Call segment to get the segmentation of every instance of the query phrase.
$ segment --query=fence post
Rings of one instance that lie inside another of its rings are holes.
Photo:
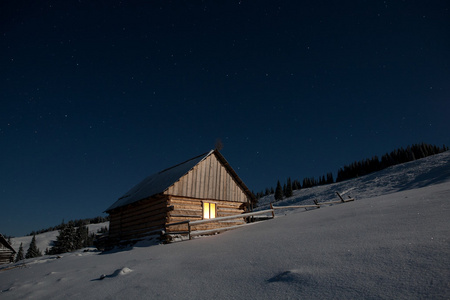
[[[342,201],[340,202],[345,202],[345,201],[337,191],[336,193],[340,199]]]
[[[270,207],[272,210],[272,218],[276,217],[275,216],[273,205],[274,204],[270,203]]]
[[[191,239],[191,228],[189,220],[188,222],[188,237],[190,241]]]

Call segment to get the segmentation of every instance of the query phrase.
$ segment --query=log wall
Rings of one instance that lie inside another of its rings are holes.
[[[186,221],[203,220],[203,202],[216,203],[216,217],[222,217],[243,214],[246,210],[248,204],[232,201],[223,201],[212,199],[198,199],[176,196],[163,195],[165,196],[150,198],[131,205],[126,206],[110,212],[109,240],[107,244],[110,246],[117,245],[121,242],[128,241],[138,240],[151,235],[159,235],[163,230],[168,234],[187,230],[187,224],[183,224],[172,226],[165,226],[166,224]],[[200,230],[208,230],[245,224],[244,218],[236,218],[236,219],[196,225],[191,227],[191,231]]]
[[[113,244],[120,241],[137,239],[154,234],[159,234],[164,228],[164,226],[167,221],[167,213],[173,208],[168,205],[168,197],[150,198],[131,205],[126,206],[110,212],[110,219],[109,238]]]
[[[6,264],[12,262],[14,258],[15,254],[12,250],[5,247],[1,244],[0,245],[0,264]]]
[[[164,194],[169,195],[175,195],[188,198],[221,200],[245,203],[249,202],[248,196],[247,196],[242,188],[231,175],[225,167],[219,161],[215,155],[210,155],[198,164],[184,176],[167,189]]]
[[[202,220],[203,216],[203,202],[214,203],[216,204],[216,217],[222,217],[241,214],[245,212],[246,208],[246,204],[232,201],[222,201],[203,199],[196,199],[177,196],[169,196],[168,205],[174,208],[168,212],[168,223],[174,223],[188,220],[192,221],[197,220]],[[191,230],[203,230],[220,228],[244,224],[245,222],[244,218],[236,218],[238,219],[197,225],[192,226]],[[187,224],[179,224],[181,225],[169,226],[165,228],[167,233],[187,230]]]

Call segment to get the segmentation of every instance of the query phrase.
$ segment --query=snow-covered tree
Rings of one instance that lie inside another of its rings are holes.
[[[21,242],[17,255],[16,256],[15,262],[18,262],[24,259],[25,258],[24,255],[23,246]]]
[[[33,235],[33,237],[29,247],[25,256],[25,258],[32,258],[42,256],[42,255],[41,251],[37,248],[35,235]]]
[[[82,225],[77,228],[76,229],[73,222],[68,222],[70,223],[64,225],[64,227],[60,231],[54,246],[47,252],[50,254],[57,254],[69,252],[86,247],[92,246],[95,235],[94,234],[90,235],[87,226]]]
[[[57,236],[57,240],[55,241],[55,245],[50,249],[49,253],[52,254],[57,254],[69,252],[76,250],[76,233],[75,228],[72,222],[68,222],[70,223],[64,225],[64,227],[60,230],[59,231],[59,235]]]

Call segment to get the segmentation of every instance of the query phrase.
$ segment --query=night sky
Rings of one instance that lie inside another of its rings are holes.
[[[275,185],[277,181],[323,175],[353,161],[382,155],[397,148],[421,142],[450,146],[450,1],[127,1],[7,1],[0,2],[0,233],[19,236],[69,220],[98,216],[122,195],[147,176],[210,150],[218,138],[224,143],[222,153],[248,187],[256,192]]]

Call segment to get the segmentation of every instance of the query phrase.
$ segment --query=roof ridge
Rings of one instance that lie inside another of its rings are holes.
[[[190,161],[198,158],[203,156],[204,157],[208,156],[210,153],[214,151],[215,150],[212,150],[208,152],[202,154],[189,159],[183,162],[178,164],[165,169],[157,173],[158,174],[164,173],[165,172],[169,170],[184,164]]]
[[[138,201],[156,194],[161,193],[168,189],[175,182],[192,170],[193,167],[214,153],[215,149],[194,157],[183,162],[163,170],[147,177],[139,183],[137,184],[121,197],[112,205],[105,211],[108,211]]]

